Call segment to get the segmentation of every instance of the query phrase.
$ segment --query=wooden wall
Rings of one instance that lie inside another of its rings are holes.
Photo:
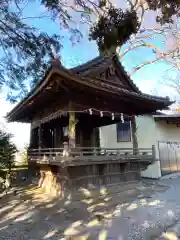
[[[96,164],[79,166],[68,167],[68,172],[71,183],[73,187],[77,188],[81,187],[85,187],[87,188],[95,186],[95,187],[112,184],[119,184],[121,183],[135,181],[140,179],[140,171],[138,163],[132,163],[130,164],[126,162],[127,163],[124,163]]]

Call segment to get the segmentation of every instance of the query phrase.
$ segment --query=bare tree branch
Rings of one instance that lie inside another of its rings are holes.
[[[150,64],[152,64],[161,60],[165,60],[166,62],[166,57],[167,57],[171,56],[174,52],[175,51],[174,49],[166,53],[162,53],[161,55],[154,59],[143,63],[139,65],[133,69],[130,75],[134,74],[136,72],[142,68]]]
[[[155,54],[161,56],[163,54],[162,51],[161,51],[156,47],[152,44],[148,43],[144,42],[146,41],[140,41],[143,43],[132,45],[128,48],[122,53],[118,56],[121,58],[124,57],[126,54],[134,49],[141,47],[144,47],[151,48]]]
[[[147,65],[149,65],[159,61],[163,59],[163,57],[159,57],[155,59],[150,61],[145,62],[134,68],[132,72],[131,71],[130,76],[139,70]]]
[[[172,88],[179,94],[180,94],[180,74],[177,74],[175,78],[170,77],[166,75],[164,79],[163,84]]]

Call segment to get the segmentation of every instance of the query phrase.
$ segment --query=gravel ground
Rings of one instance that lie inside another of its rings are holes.
[[[128,240],[132,239],[136,240],[145,239],[177,239],[180,234],[180,182],[180,178],[176,178],[162,181],[154,184],[150,183],[148,185],[138,186],[134,189],[125,193],[110,195],[104,195],[101,199],[86,199],[83,203],[67,200],[64,202],[55,199],[51,199],[46,195],[35,189],[30,189],[22,188],[15,197],[12,192],[5,196],[1,196],[0,203],[0,239],[8,240],[37,240],[78,239],[98,239],[102,240],[107,239]],[[103,212],[103,218],[101,215]]]

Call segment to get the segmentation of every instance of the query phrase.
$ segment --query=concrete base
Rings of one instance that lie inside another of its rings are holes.
[[[172,179],[176,178],[180,178],[180,172],[176,173],[172,173],[165,176],[163,176],[162,175],[161,180]]]
[[[160,161],[158,160],[156,161],[152,164],[148,166],[148,167],[145,171],[141,171],[141,176],[147,178],[155,179],[159,179],[161,176],[161,174]]]

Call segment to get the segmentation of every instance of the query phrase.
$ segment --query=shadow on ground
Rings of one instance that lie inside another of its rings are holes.
[[[151,199],[152,194],[156,191],[162,192],[166,190],[164,186],[148,184],[144,185],[136,184],[132,189],[124,191],[110,191],[103,187],[94,195],[87,189],[80,189],[81,193],[84,197],[79,201],[72,199],[72,195],[67,196],[65,200],[61,200],[56,198],[52,198],[48,195],[44,194],[41,189],[31,186],[18,188],[16,197],[14,194],[14,189],[8,194],[0,199],[0,239],[9,239],[13,240],[18,239],[40,240],[75,239],[97,239],[102,240],[109,239],[113,239],[110,235],[113,235],[114,231],[119,231],[118,238],[113,238],[116,239],[131,239],[121,232],[124,227],[129,235],[128,225],[130,220],[131,227],[135,225],[134,220],[136,217],[140,219],[138,224],[143,228],[146,229],[151,225],[147,219],[146,221],[146,214],[142,219],[136,212],[140,207],[142,212],[144,208],[148,206],[151,212],[153,207],[157,213],[156,206],[163,206],[163,201],[155,199]],[[117,227],[121,223],[121,229]],[[116,222],[120,220],[123,223]],[[136,240],[141,238],[132,238]]]

